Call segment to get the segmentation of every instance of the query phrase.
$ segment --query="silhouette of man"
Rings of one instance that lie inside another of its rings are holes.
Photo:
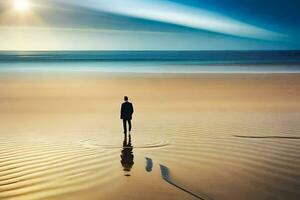
[[[127,132],[127,122],[129,127],[129,133],[131,130],[131,123],[132,115],[134,111],[132,103],[128,102],[128,97],[126,96],[125,95],[124,100],[126,102],[122,103],[121,110],[121,114],[120,118],[123,120],[123,124],[124,134],[128,133]]]

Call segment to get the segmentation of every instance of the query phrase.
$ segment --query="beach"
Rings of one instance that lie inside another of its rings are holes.
[[[227,73],[197,73],[193,74],[171,73],[107,73],[103,72],[31,71],[21,72],[11,71],[0,73],[0,199],[26,200],[45,199],[83,200],[154,199],[209,199],[224,200],[241,199],[246,200],[285,199],[294,200],[299,199],[300,175],[300,73]],[[120,108],[124,94],[128,95],[130,101],[134,104],[133,127],[129,145],[124,146],[124,137],[120,115]],[[127,163],[123,159],[124,155],[133,159]]]

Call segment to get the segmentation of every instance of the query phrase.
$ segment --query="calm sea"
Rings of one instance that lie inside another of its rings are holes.
[[[88,71],[111,72],[125,72],[148,73],[242,73],[300,73],[300,51],[21,51],[0,51],[0,71],[42,70],[49,71]]]

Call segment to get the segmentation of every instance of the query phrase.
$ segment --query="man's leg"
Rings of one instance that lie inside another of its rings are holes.
[[[132,128],[131,124],[131,120],[128,120],[129,127],[129,131],[131,131],[131,126]]]
[[[127,128],[126,121],[128,120],[124,119],[123,120],[123,127],[125,135],[127,132]]]

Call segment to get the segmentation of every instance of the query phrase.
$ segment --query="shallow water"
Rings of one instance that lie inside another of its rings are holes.
[[[290,199],[299,199],[300,175],[300,134],[299,89],[299,75],[282,75],[257,77],[257,75],[232,76],[216,75],[207,78],[204,74],[197,77],[142,77],[104,76],[71,77],[64,75],[49,79],[42,76],[38,78],[32,76],[1,79],[0,126],[0,199],[28,200],[35,199],[192,199]],[[133,129],[130,140],[123,135],[119,118],[119,96],[130,93],[135,106]],[[214,91],[204,93],[205,89],[218,88]]]

